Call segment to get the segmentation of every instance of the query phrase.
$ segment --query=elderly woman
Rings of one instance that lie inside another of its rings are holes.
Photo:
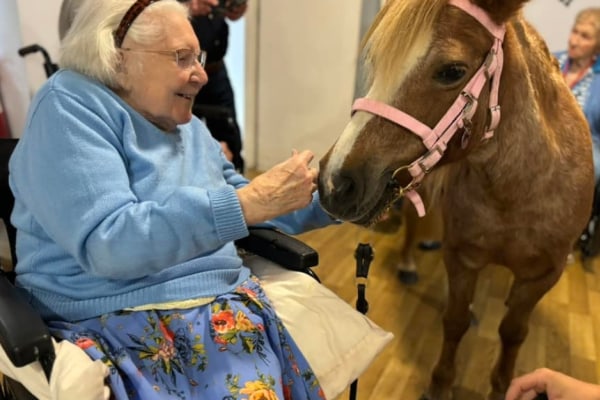
[[[202,122],[190,113],[194,98],[207,80],[203,65],[205,56],[189,22],[187,7],[174,0],[88,0],[83,3],[62,43],[61,69],[39,90],[31,106],[26,129],[10,161],[10,183],[16,199],[12,220],[18,231],[17,283],[46,320],[56,336],[80,345],[92,359],[100,359],[110,367],[109,383],[116,399],[232,399],[239,398],[284,399],[321,399],[320,386],[302,354],[272,309],[257,280],[238,257],[233,241],[248,234],[248,225],[267,223],[291,234],[331,224],[332,220],[321,210],[315,192],[316,169],[308,167],[313,155],[309,151],[295,152],[290,158],[250,182],[236,172]]]
[[[585,8],[578,13],[574,22],[568,41],[568,49],[557,54],[561,70],[565,79],[583,110],[591,128],[593,142],[595,178],[597,182],[600,178],[600,56],[600,8]]]

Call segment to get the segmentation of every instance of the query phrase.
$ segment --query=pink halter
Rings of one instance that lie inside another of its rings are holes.
[[[415,190],[428,172],[436,165],[445,153],[448,143],[459,129],[464,129],[462,140],[465,148],[470,136],[471,120],[478,106],[478,98],[487,80],[491,80],[491,89],[489,102],[490,122],[483,139],[490,139],[500,120],[500,107],[498,103],[498,95],[500,79],[503,65],[503,55],[502,44],[505,33],[505,26],[494,23],[486,12],[468,0],[450,0],[449,3],[463,10],[482,24],[494,37],[494,42],[484,62],[468,83],[464,87],[461,93],[445,114],[433,129],[407,114],[387,104],[369,98],[360,98],[355,101],[352,107],[352,113],[359,111],[366,111],[389,120],[409,130],[421,138],[428,152],[410,164],[396,169],[392,175],[392,181],[397,187],[396,176],[405,169],[412,177],[412,181],[404,187],[398,187],[398,195],[407,197],[414,205],[419,216],[425,216],[425,209],[421,197]]]

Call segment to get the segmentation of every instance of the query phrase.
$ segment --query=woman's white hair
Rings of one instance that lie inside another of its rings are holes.
[[[116,76],[120,60],[119,51],[116,47],[113,34],[124,15],[136,0],[84,0],[78,7],[72,23],[62,41],[59,62],[60,67],[70,69],[97,80],[112,88],[118,88]],[[148,45],[159,42],[167,34],[162,21],[166,11],[172,11],[180,13],[187,18],[189,14],[187,6],[175,0],[160,0],[149,5],[134,21],[125,35],[140,45]]]

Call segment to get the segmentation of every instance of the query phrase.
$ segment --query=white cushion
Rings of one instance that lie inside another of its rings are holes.
[[[361,375],[379,353],[393,338],[392,334],[380,328],[367,317],[356,310],[330,290],[305,273],[286,270],[276,264],[257,256],[252,256],[245,259],[245,263],[261,280],[263,288],[275,307],[277,313],[311,366],[321,385],[327,399],[334,399]]]
[[[108,387],[104,385],[104,379],[108,374],[108,368],[99,360],[93,361],[77,346],[67,341],[57,343],[53,340],[56,358],[53,367],[49,385],[39,362],[35,362],[23,367],[15,368],[0,345],[0,371],[15,380],[24,383],[26,388],[39,400],[71,400],[75,399],[98,400],[109,400],[110,392]]]

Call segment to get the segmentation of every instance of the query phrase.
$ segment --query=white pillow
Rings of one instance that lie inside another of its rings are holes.
[[[334,399],[362,374],[393,336],[390,332],[384,331],[364,315],[357,311],[330,290],[305,273],[287,270],[272,262],[257,256],[246,257],[244,262],[261,280],[264,290],[274,305],[277,314],[282,320],[311,366],[321,385],[327,399]]]
[[[81,348],[65,340],[58,343],[52,338],[56,357],[49,384],[39,362],[34,362],[23,367],[15,367],[11,362],[0,345],[0,371],[18,382],[22,382],[35,398],[41,400],[66,400],[75,399],[98,400],[109,400],[110,390],[104,383],[104,379],[110,371],[100,360],[92,361]]]

